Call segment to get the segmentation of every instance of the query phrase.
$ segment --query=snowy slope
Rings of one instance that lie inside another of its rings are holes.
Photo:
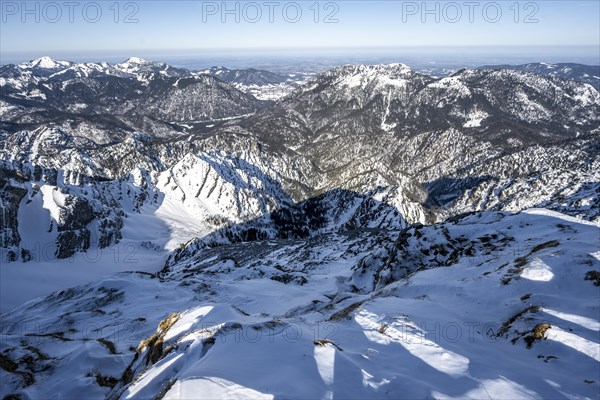
[[[37,399],[52,391],[57,397],[162,398],[271,398],[275,397],[330,398],[598,398],[600,364],[598,287],[585,277],[588,271],[600,269],[597,226],[553,212],[534,209],[517,214],[483,212],[437,225],[394,231],[381,230],[343,235],[331,234],[304,240],[276,240],[235,244],[207,249],[168,265],[160,274],[122,273],[98,282],[57,293],[2,316],[2,358],[7,370],[2,375],[2,396],[15,392]],[[534,332],[546,323],[550,325],[534,340]]]

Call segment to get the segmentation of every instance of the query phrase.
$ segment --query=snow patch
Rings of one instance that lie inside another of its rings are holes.
[[[479,127],[481,126],[481,122],[489,116],[490,115],[481,110],[477,109],[472,109],[466,117],[466,121],[462,126],[468,128]]]
[[[198,377],[176,382],[174,386],[168,391],[164,398],[165,400],[194,399],[202,400],[223,399],[258,400],[270,400],[275,397],[269,394],[263,393],[240,385],[222,378],[214,377]]]
[[[539,258],[535,258],[528,267],[524,269],[520,276],[525,279],[537,281],[550,281],[554,276],[551,268]]]
[[[552,310],[553,309],[544,308],[543,311],[558,318],[568,321],[581,326],[587,329],[596,331],[600,331],[600,322],[597,321],[590,318],[568,313]]]
[[[552,328],[548,329],[546,333],[546,339],[561,343],[578,351],[590,357],[599,362],[600,362],[600,344],[581,337],[575,334],[563,330],[558,327],[552,326]]]

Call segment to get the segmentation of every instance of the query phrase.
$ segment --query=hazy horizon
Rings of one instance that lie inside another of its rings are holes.
[[[577,63],[591,65],[600,65],[600,50],[594,46],[490,46],[486,47],[478,46],[406,46],[402,47],[369,48],[295,49],[282,50],[266,49],[241,49],[234,51],[229,49],[200,51],[196,50],[181,51],[167,50],[141,51],[134,50],[85,52],[63,52],[51,51],[2,53],[0,64],[18,64],[45,56],[60,60],[79,62],[98,62],[119,63],[133,56],[190,69],[201,69],[216,66],[223,66],[231,68],[257,68],[279,70],[286,70],[303,63],[304,68],[312,66],[315,71],[325,69],[335,65],[354,63],[371,64],[400,62],[415,67],[475,67],[487,65],[509,64],[513,65],[535,62],[560,63]]]
[[[563,0],[480,2],[426,1],[380,1],[346,0],[331,2],[310,2],[170,1],[155,0],[143,2],[22,2],[8,1],[0,3],[1,26],[0,45],[0,64],[17,63],[44,56],[75,61],[95,61],[120,62],[132,55],[181,66],[188,65],[203,67],[213,63],[236,67],[269,65],[275,60],[297,60],[303,57],[350,62],[377,62],[381,59],[407,63],[406,59],[422,63],[463,62],[470,66],[478,63],[573,62],[600,65],[600,28],[598,22],[600,2],[589,0],[567,1]]]

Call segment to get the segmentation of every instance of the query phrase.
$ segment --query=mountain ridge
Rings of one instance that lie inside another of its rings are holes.
[[[210,219],[239,223],[245,207],[252,209],[243,219],[253,219],[272,209],[249,207],[261,198],[286,198],[285,207],[332,190],[341,189],[387,196],[410,223],[432,223],[459,213],[484,209],[515,210],[545,204],[591,219],[597,218],[598,156],[600,94],[592,86],[518,71],[498,70],[463,70],[440,80],[417,73],[402,64],[367,66],[343,66],[328,71],[274,103],[262,103],[209,76],[175,77],[153,72],[147,82],[134,78],[114,78],[122,91],[113,93],[100,76],[68,79],[96,91],[92,102],[75,109],[52,93],[33,101],[48,110],[32,112],[30,106],[19,106],[20,96],[15,92],[3,92],[2,99],[22,111],[2,110],[3,118],[14,126],[4,133],[0,154],[4,168],[26,177],[5,181],[5,190],[19,193],[25,188],[30,199],[38,194],[33,185],[77,192],[85,204],[96,204],[94,216],[107,215],[106,204],[114,204],[110,198],[123,196],[119,184],[131,185],[126,191],[147,200],[170,190],[151,177],[182,165],[175,177],[188,181],[196,174],[192,155],[226,154],[211,164],[211,171],[235,171],[250,181],[257,171],[282,187],[256,190],[240,204],[231,201]],[[69,238],[63,245],[65,256],[89,248],[87,237],[96,235],[83,226],[80,239]],[[111,216],[108,231],[99,235],[114,243],[119,237],[123,217]],[[151,173],[143,188],[125,181],[137,168]],[[2,222],[12,246],[18,246],[19,229],[13,222]],[[242,179],[225,191],[235,200],[235,190],[251,183]],[[558,199],[566,193],[585,196],[565,205]],[[9,210],[19,209],[18,195],[2,206]],[[220,192],[229,184],[220,178],[213,183]],[[154,67],[158,64],[135,59],[129,63]],[[167,223],[176,231],[190,232],[173,221]],[[12,248],[10,259],[18,259],[22,249]],[[191,218],[200,226],[206,226],[205,216]],[[132,104],[114,108],[115,98]],[[119,194],[102,195],[111,185]],[[197,112],[209,119],[190,121]],[[233,170],[225,164],[238,159]],[[188,213],[187,206],[178,206],[179,212]],[[93,190],[81,191],[80,185],[89,186]],[[194,196],[187,192],[184,202]]]

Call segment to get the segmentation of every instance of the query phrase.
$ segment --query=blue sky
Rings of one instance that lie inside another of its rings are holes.
[[[478,5],[466,6],[464,1],[356,1],[273,1],[269,7],[264,1],[248,2],[156,1],[118,2],[112,1],[78,2],[70,10],[63,1],[49,2],[27,1],[25,8],[22,1],[1,0],[0,50],[3,58],[14,58],[16,54],[28,58],[49,54],[141,54],[156,51],[178,52],[189,51],[287,50],[326,48],[362,48],[408,46],[420,47],[427,46],[586,46],[591,49],[600,47],[600,2],[581,0],[564,1],[550,0],[532,2],[498,1],[474,1]],[[235,11],[237,6],[237,12],[223,15],[224,8]],[[298,7],[303,15],[297,17]],[[424,13],[426,7],[431,13]]]

